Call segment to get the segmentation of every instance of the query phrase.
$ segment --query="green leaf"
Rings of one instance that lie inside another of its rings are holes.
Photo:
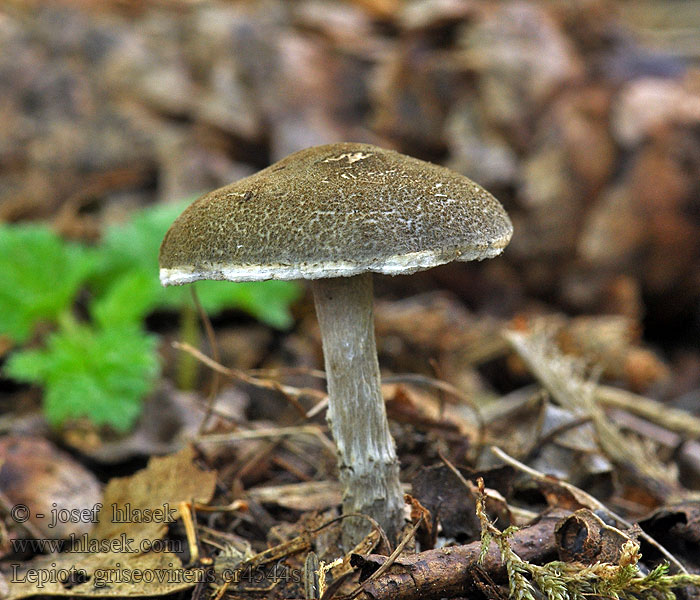
[[[143,398],[153,387],[159,374],[155,337],[147,334],[134,325],[125,325],[95,328],[70,322],[49,337],[45,351],[19,351],[10,356],[4,370],[7,375],[17,380],[43,385],[45,389],[44,410],[47,419],[54,427],[74,418],[87,417],[98,425],[109,425],[119,431],[128,430],[141,412]]]
[[[139,325],[143,319],[158,303],[160,290],[154,289],[152,277],[140,270],[127,272],[117,277],[116,281],[108,288],[105,294],[97,298],[91,305],[91,314],[96,323],[103,327],[116,326],[120,324],[128,324]]]
[[[10,357],[3,369],[4,374],[16,380],[31,383],[41,383],[47,375],[47,362],[43,352],[35,350],[25,350],[13,353]]]
[[[158,254],[161,242],[166,232],[172,223],[187,206],[189,202],[173,204],[161,204],[139,211],[126,223],[110,225],[103,236],[102,245],[105,259],[102,266],[102,272],[111,278],[114,274],[128,270],[141,269],[154,274],[158,273]]]
[[[179,310],[186,303],[191,302],[189,286],[161,287],[158,277],[158,255],[161,241],[173,221],[186,207],[188,203],[173,205],[161,205],[141,211],[129,223],[111,226],[105,234],[101,251],[102,257],[99,273],[93,278],[94,286],[99,296],[111,293],[110,288],[126,274],[141,278],[143,287],[139,292],[140,299],[149,309],[157,307]],[[300,286],[294,282],[272,281],[234,284],[230,282],[202,281],[194,284],[203,307],[209,313],[213,314],[225,309],[238,309],[273,327],[286,328],[292,324],[292,317],[288,307],[300,296]]]
[[[38,322],[43,321],[53,322],[71,305],[78,290],[95,266],[94,254],[82,246],[67,243],[45,226],[31,225],[12,225],[2,224],[0,228],[0,272],[2,279],[0,290],[0,335],[5,335],[17,343],[25,342],[31,335]]]
[[[195,283],[198,296],[205,310],[210,313],[215,313],[227,308],[234,308],[244,311],[262,322],[279,329],[285,329],[291,326],[293,322],[290,307],[301,295],[301,287],[293,282],[270,280],[271,281],[235,283],[220,281],[203,281]]]

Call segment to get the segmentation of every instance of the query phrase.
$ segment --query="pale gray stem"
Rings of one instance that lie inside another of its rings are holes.
[[[312,284],[316,309],[321,331],[329,396],[328,423],[338,449],[339,476],[343,489],[343,513],[360,512],[373,517],[393,541],[402,524],[403,498],[399,480],[399,468],[393,440],[390,433],[380,386],[380,379],[374,334],[372,278],[370,273],[355,276],[313,280]],[[344,519],[343,540],[346,547],[351,547],[361,540],[372,527],[367,520]]]

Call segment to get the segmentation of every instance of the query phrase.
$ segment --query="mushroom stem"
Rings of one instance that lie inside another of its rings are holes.
[[[338,450],[339,477],[343,488],[343,513],[363,513],[372,517],[382,526],[390,540],[394,540],[402,524],[403,497],[399,479],[399,467],[393,440],[390,433],[381,388],[374,333],[372,276],[368,273],[349,277],[317,279],[312,282],[316,310],[321,332],[329,397],[328,422]],[[346,547],[354,547],[370,530],[371,526],[367,520],[356,518],[344,519],[343,542]]]

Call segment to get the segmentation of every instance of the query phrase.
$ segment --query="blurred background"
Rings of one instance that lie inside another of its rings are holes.
[[[420,378],[397,379],[383,389],[405,480],[415,488],[461,490],[459,482],[431,484],[422,468],[448,456],[454,463],[485,467],[483,448],[492,442],[536,468],[579,485],[633,519],[700,485],[700,133],[700,0],[543,0],[1,0],[0,9],[0,511],[0,561],[29,559],[8,547],[9,537],[62,537],[87,525],[51,530],[35,518],[28,529],[7,517],[11,503],[23,502],[33,510],[95,505],[106,481],[144,467],[150,455],[171,453],[195,438],[199,461],[218,471],[216,505],[245,499],[251,514],[219,515],[206,523],[266,546],[269,530],[281,520],[293,523],[304,511],[333,509],[338,503],[335,451],[317,404],[323,395],[321,344],[312,301],[306,287],[288,282],[257,284],[197,283],[200,302],[212,318],[216,343],[211,345],[188,287],[161,289],[156,256],[163,234],[183,207],[201,193],[246,176],[303,147],[338,141],[365,141],[448,166],[479,182],[502,202],[515,223],[512,241],[501,257],[479,263],[455,263],[408,276],[376,277],[376,330],[383,376],[410,373],[447,381],[454,387],[414,385]],[[587,407],[553,406],[536,385],[536,363],[555,370],[580,402],[591,379],[605,411],[594,424],[615,442],[594,433]],[[218,378],[174,342],[181,341],[237,371]],[[524,335],[546,330],[546,339],[519,350],[503,338],[504,328]],[[669,544],[686,544],[663,520]],[[473,404],[482,407],[485,429],[475,422]],[[289,484],[305,486],[292,497],[280,490]],[[294,430],[283,441],[276,437],[279,426]],[[698,547],[696,528],[683,550]]]
[[[302,147],[336,141],[367,141],[452,167],[490,189],[512,216],[516,233],[502,258],[478,264],[452,264],[409,277],[377,278],[378,297],[390,301],[441,290],[422,305],[429,316],[458,309],[504,320],[536,314],[613,315],[626,340],[645,344],[646,349],[625,357],[617,372],[634,389],[667,399],[684,397],[696,409],[700,377],[700,3],[693,1],[521,1],[481,2],[473,0],[21,0],[5,0],[0,7],[0,221],[8,223],[46,222],[65,239],[96,245],[110,228],[146,207],[174,205],[251,173]],[[268,334],[248,331],[250,339],[230,354],[247,366],[261,365],[261,353],[240,360],[242,348],[255,347]],[[297,324],[313,313],[306,300],[292,308]],[[391,366],[391,335],[383,351]],[[149,327],[156,330],[164,324],[152,315]],[[427,369],[423,357],[410,367]],[[396,307],[385,310],[388,319],[398,314]],[[601,353],[608,342],[597,338]]]

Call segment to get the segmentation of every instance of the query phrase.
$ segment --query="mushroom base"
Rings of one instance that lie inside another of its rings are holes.
[[[352,277],[321,279],[312,282],[316,309],[321,331],[329,397],[328,422],[338,450],[339,477],[343,488],[343,513],[363,513],[375,519],[393,542],[402,525],[403,497],[399,479],[399,467],[393,440],[390,433],[380,386],[380,377],[375,344],[371,273]],[[371,529],[371,525],[366,519],[344,519],[343,542],[348,549],[357,544]]]

